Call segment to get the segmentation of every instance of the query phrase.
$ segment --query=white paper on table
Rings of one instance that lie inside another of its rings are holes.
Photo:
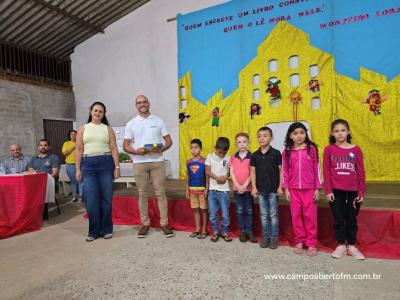
[[[55,181],[53,177],[49,174],[47,174],[47,179],[46,192],[44,202],[47,203],[55,203]]]

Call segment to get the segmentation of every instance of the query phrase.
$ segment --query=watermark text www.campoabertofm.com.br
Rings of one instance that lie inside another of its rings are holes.
[[[303,281],[312,280],[381,280],[382,278],[381,274],[373,273],[357,273],[353,274],[340,272],[342,273],[312,273],[308,274],[300,273],[276,274],[264,274],[264,280],[299,280]]]

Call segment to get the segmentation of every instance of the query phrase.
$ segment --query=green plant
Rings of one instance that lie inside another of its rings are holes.
[[[120,163],[126,161],[131,160],[131,158],[128,154],[124,152],[120,152],[119,155],[119,161]]]

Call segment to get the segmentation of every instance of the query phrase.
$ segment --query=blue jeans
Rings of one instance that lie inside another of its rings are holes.
[[[79,192],[79,194],[82,198],[82,183],[78,183],[75,176],[76,168],[75,164],[71,164],[66,164],[66,171],[71,182],[71,190],[73,195],[76,197]]]
[[[246,192],[242,194],[237,193],[239,192],[234,192],[234,196],[236,208],[236,211],[240,229],[241,233],[242,232],[248,233],[246,234],[252,233],[253,229],[253,198],[250,192]]]
[[[229,230],[228,227],[230,223],[230,219],[229,210],[230,205],[229,192],[220,191],[214,190],[210,190],[208,196],[209,214],[211,226],[214,233],[220,233],[223,235],[227,235]],[[219,231],[218,218],[218,212],[221,208],[222,221],[221,219],[221,228]]]
[[[85,197],[85,204],[89,219],[89,231],[88,236],[96,238],[101,235],[111,234],[113,230],[112,217],[112,206],[113,184],[115,166],[111,155],[98,155],[100,156],[84,157],[83,159],[82,166],[83,190]]]
[[[259,197],[260,215],[261,222],[262,228],[262,234],[263,238],[277,238],[279,233],[278,210],[278,199],[276,193],[268,193],[264,194],[259,194],[258,199]]]

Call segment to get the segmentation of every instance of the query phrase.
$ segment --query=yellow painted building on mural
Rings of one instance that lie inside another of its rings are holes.
[[[299,121],[305,121],[309,123],[312,133],[312,139],[318,145],[320,156],[328,142],[331,122],[337,118],[346,119],[350,124],[354,144],[359,145],[364,153],[364,162],[368,181],[400,181],[400,119],[398,114],[400,106],[400,75],[388,82],[385,76],[360,67],[360,81],[335,73],[333,56],[310,45],[308,34],[285,22],[279,22],[258,48],[256,57],[239,73],[239,84],[237,89],[224,99],[221,89],[208,100],[206,106],[191,95],[191,72],[179,79],[179,90],[180,112],[190,115],[186,122],[180,123],[180,178],[186,177],[186,160],[190,158],[190,139],[199,138],[203,143],[203,157],[212,152],[216,139],[220,136],[227,136],[231,141],[230,153],[235,152],[234,137],[239,132],[247,132],[251,138],[250,151],[258,149],[256,137],[257,130],[268,123],[281,122],[290,122],[294,120],[293,106],[288,96],[294,90],[299,91],[303,99],[298,106],[297,116]],[[376,115],[371,112],[368,104],[364,103],[370,90],[379,90],[382,100],[382,114]],[[281,99],[271,104],[270,94],[266,92],[268,80],[274,81],[280,80]],[[212,126],[212,111],[217,106],[220,112],[219,126]],[[261,107],[261,114],[250,117],[250,107],[254,102]],[[311,91],[308,82],[313,79],[319,81],[319,90]]]

